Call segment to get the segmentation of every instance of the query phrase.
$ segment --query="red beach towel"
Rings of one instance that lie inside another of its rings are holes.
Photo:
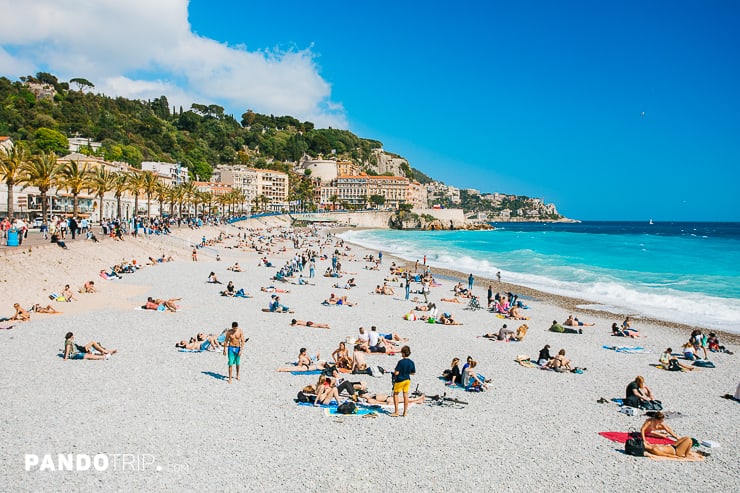
[[[612,441],[620,443],[625,443],[629,437],[630,434],[627,432],[615,432],[612,431],[608,432],[599,432],[598,434]],[[646,438],[648,443],[658,445],[672,444],[675,442],[673,440],[666,438],[659,438],[647,436]]]

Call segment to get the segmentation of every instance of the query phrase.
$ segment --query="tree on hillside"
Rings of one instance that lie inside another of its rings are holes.
[[[139,172],[132,172],[127,175],[128,190],[134,197],[134,209],[133,216],[138,216],[138,199],[143,187],[143,174]]]
[[[93,175],[90,165],[86,163],[80,167],[77,161],[72,160],[62,167],[60,174],[60,185],[67,189],[73,198],[73,216],[78,216],[78,198],[80,193],[85,189],[90,190],[93,185],[92,179]]]
[[[49,190],[57,185],[61,171],[63,166],[57,162],[57,155],[50,151],[33,157],[30,161],[27,161],[23,167],[23,178],[24,188],[28,186],[34,186],[39,189],[42,211],[42,216],[44,221],[48,220],[48,207],[47,198]]]
[[[381,195],[380,195],[375,194],[371,195],[369,199],[370,203],[374,205],[376,208],[381,206],[385,204],[385,197]]]
[[[91,89],[95,87],[93,83],[86,79],[82,78],[74,78],[70,79],[70,83],[76,85],[79,92],[84,92],[84,90]]]
[[[68,152],[69,145],[67,137],[61,133],[55,130],[47,128],[39,128],[34,134],[33,144],[36,149],[43,152],[54,152],[58,154],[63,154]]]
[[[10,150],[0,147],[0,178],[6,185],[8,190],[7,205],[8,216],[12,218],[14,215],[14,204],[15,200],[14,193],[14,186],[22,181],[23,175],[23,168],[30,158],[25,144],[19,142],[13,146]]]

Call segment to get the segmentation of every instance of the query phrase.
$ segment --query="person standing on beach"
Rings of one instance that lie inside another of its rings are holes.
[[[415,364],[409,357],[411,353],[410,347],[406,345],[401,348],[402,359],[398,361],[393,374],[394,378],[393,392],[394,412],[391,416],[398,417],[399,404],[398,400],[399,398],[398,394],[403,391],[404,408],[402,416],[406,417],[409,404],[408,395],[411,383],[410,376],[415,374]]]
[[[426,262],[427,258],[425,254],[423,257],[423,265],[426,266]]]
[[[500,284],[501,280],[501,274],[499,270],[496,275],[497,279],[497,280]]]
[[[409,300],[410,292],[410,274],[406,271],[405,278],[405,300]]]
[[[309,278],[314,278],[315,276],[315,269],[316,265],[314,259],[312,258],[309,264]]]
[[[232,322],[231,329],[227,330],[225,337],[223,354],[228,356],[228,382],[230,385],[232,378],[232,368],[236,365],[236,379],[240,381],[240,359],[242,351],[246,342],[242,331],[239,327],[237,322]]]
[[[471,291],[472,291],[474,282],[474,277],[472,273],[470,273],[468,279],[468,290]]]
[[[382,261],[383,255],[382,251],[379,251],[378,256],[378,264],[382,264]]]

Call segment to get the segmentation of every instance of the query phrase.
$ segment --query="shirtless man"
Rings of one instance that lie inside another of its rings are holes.
[[[44,307],[37,303],[33,305],[32,310],[33,311],[37,313],[49,313],[51,314],[62,313],[58,311],[53,307],[54,306],[48,305]]]
[[[13,307],[15,308],[15,314],[8,320],[26,321],[30,321],[30,314],[28,311],[21,307],[19,303],[14,303]]]
[[[595,323],[588,324],[588,323],[581,322],[576,316],[575,319],[571,313],[568,318],[563,324],[563,325],[570,326],[595,326]]]
[[[75,299],[69,284],[66,284],[64,288],[61,293],[61,296],[68,302],[70,302],[77,299]]]
[[[90,280],[90,281],[85,282],[83,286],[79,291],[81,293],[93,293],[97,292],[95,290],[94,281]]]
[[[359,395],[359,399],[363,400],[369,405],[388,405],[393,404],[393,400],[390,396],[382,394],[376,394],[366,393],[362,395]],[[425,395],[422,395],[418,397],[408,397],[408,403],[423,403],[425,400]]]
[[[354,353],[353,351],[352,366],[351,370],[353,374],[369,374],[368,368],[365,357],[363,351],[357,349],[356,345]]]
[[[330,329],[330,327],[328,324],[312,322],[313,321],[306,321],[294,319],[292,319],[291,322],[291,326],[301,326],[321,328]]]
[[[246,341],[244,335],[237,322],[232,322],[231,329],[226,331],[225,337],[223,354],[228,356],[228,383],[230,384],[232,380],[232,370],[233,366],[236,366],[236,379],[240,381],[240,358]]]

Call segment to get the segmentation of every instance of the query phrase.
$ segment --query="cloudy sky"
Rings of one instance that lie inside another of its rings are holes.
[[[95,84],[95,92],[141,99],[166,96],[173,105],[220,104],[238,119],[247,109],[313,121],[320,127],[348,128],[362,137],[382,140],[386,149],[408,158],[413,167],[457,187],[534,196],[557,204],[562,213],[578,219],[740,220],[740,209],[735,200],[740,169],[740,2],[718,0],[624,1],[431,1],[379,0],[368,4],[336,0],[263,2],[215,0],[33,0],[24,2],[1,0],[0,74],[12,79],[46,70],[65,80],[82,76]]]

